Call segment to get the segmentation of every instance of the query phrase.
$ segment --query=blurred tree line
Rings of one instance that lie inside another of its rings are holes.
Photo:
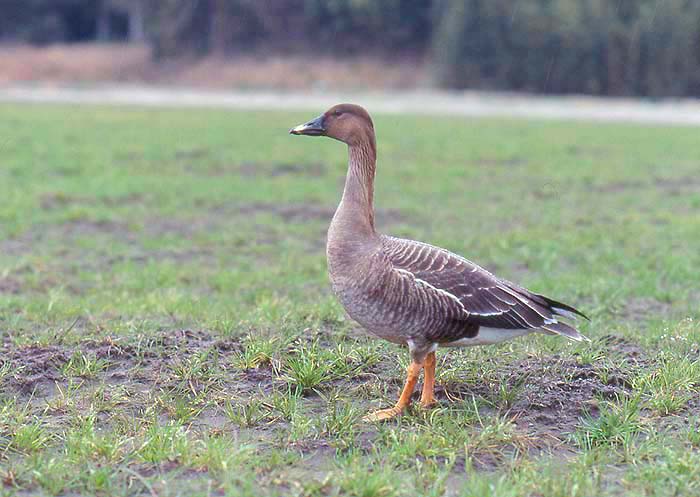
[[[437,85],[449,88],[480,88],[555,93],[582,93],[607,95],[700,96],[700,0],[120,0],[0,0],[0,38],[38,43],[93,40],[149,40],[156,58],[203,54],[226,54],[258,50],[281,53],[330,53],[343,56],[359,54],[428,56]]]

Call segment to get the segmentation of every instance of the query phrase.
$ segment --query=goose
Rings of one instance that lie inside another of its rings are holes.
[[[326,253],[332,290],[350,317],[375,336],[408,347],[410,358],[405,383],[398,400],[393,407],[370,412],[364,419],[369,422],[391,419],[403,413],[410,403],[420,372],[424,369],[424,380],[420,400],[421,407],[429,408],[437,402],[434,393],[437,348],[471,346],[493,344],[535,332],[562,336],[575,341],[590,341],[572,325],[561,319],[588,318],[574,307],[533,292],[492,274],[478,265],[445,249],[417,241],[384,235],[375,230],[373,198],[377,151],[373,121],[365,108],[352,104],[337,104],[313,120],[292,128],[289,132],[294,135],[325,136],[345,143],[348,148],[348,168],[342,197],[328,229]]]

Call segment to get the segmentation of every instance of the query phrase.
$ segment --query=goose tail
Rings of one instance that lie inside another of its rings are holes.
[[[590,339],[580,333],[577,329],[570,325],[559,321],[555,321],[555,322],[543,325],[542,328],[545,332],[552,334],[559,335],[563,336],[573,341],[580,342],[590,342]]]
[[[589,321],[591,320],[587,315],[575,308],[571,306],[555,300],[540,294],[534,294],[538,297],[544,300],[554,313],[559,316],[565,317],[571,319],[577,319],[581,317]]]

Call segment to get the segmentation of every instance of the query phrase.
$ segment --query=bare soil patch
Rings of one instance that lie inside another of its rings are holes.
[[[646,187],[645,183],[641,181],[632,180],[630,181],[621,181],[613,182],[597,186],[598,187],[593,188],[594,191],[602,193],[618,193],[634,189],[640,189]]]
[[[132,194],[121,196],[100,198],[100,199],[70,195],[61,192],[45,193],[40,197],[39,202],[41,208],[48,211],[75,205],[80,206],[91,206],[102,205],[112,207],[116,207],[136,203],[142,203],[146,200],[142,194]]]
[[[324,176],[327,172],[327,166],[322,163],[312,163],[308,164],[298,163],[259,163],[247,162],[234,167],[240,175],[252,177],[262,176],[275,177],[289,175],[319,177]]]
[[[670,178],[664,178],[658,177],[654,178],[654,183],[657,188],[671,195],[679,195],[691,192],[700,192],[700,178],[687,176],[686,177]]]
[[[219,213],[228,212],[246,216],[258,214],[273,214],[278,216],[285,221],[303,223],[307,221],[325,221],[330,222],[335,212],[336,206],[310,203],[296,204],[283,204],[263,202],[243,204],[222,204],[214,208],[213,211]],[[376,210],[376,217],[379,223],[394,224],[408,221],[409,217],[401,211],[397,209],[383,209],[381,208]]]
[[[595,364],[580,363],[575,359],[556,355],[542,359],[527,359],[499,365],[500,377],[498,382],[504,385],[507,390],[517,391],[516,400],[510,405],[494,407],[505,412],[523,431],[536,436],[536,446],[548,446],[566,444],[568,434],[574,432],[582,416],[588,414],[595,417],[597,413],[598,399],[608,399],[623,398],[631,392],[630,379],[635,367],[647,364],[648,360],[641,348],[620,338],[609,337],[607,348],[609,352],[627,360],[618,362],[626,367],[607,367],[605,376],[601,375]],[[461,382],[451,382],[436,386],[436,395],[441,401],[455,398],[468,399],[474,395],[497,402],[498,395],[487,382],[472,384]]]
[[[38,226],[32,228],[13,238],[0,240],[0,251],[10,255],[21,255],[31,253],[40,245],[50,245],[58,240],[63,242],[62,247],[70,247],[73,241],[80,237],[98,235],[110,235],[126,241],[135,242],[135,236],[126,223],[112,220],[101,220],[75,219],[63,223]],[[65,201],[70,202],[75,201],[71,199]]]
[[[637,190],[647,188],[654,188],[667,194],[672,195],[678,195],[690,192],[700,191],[700,181],[698,178],[690,177],[668,178],[654,177],[652,183],[636,180],[628,180],[612,182],[595,187],[594,190],[601,193],[618,193],[630,190]]]
[[[203,391],[207,384],[216,384],[216,390],[227,397],[244,403],[259,394],[267,394],[285,385],[285,380],[277,375],[269,363],[256,368],[241,369],[235,365],[235,357],[246,346],[240,338],[222,340],[205,331],[174,330],[147,337],[133,337],[123,340],[86,341],[76,345],[36,345],[18,347],[5,342],[0,355],[10,361],[14,372],[2,383],[3,390],[16,392],[23,398],[29,396],[36,400],[49,399],[55,394],[55,385],[64,385],[67,380],[61,368],[77,354],[105,361],[105,367],[86,383],[145,385],[147,390],[165,391],[183,389],[194,393]],[[499,381],[469,382],[461,381],[439,382],[435,390],[441,406],[453,405],[461,399],[466,403],[474,396],[496,402],[495,384],[500,383],[517,392],[511,405],[493,405],[514,421],[519,430],[535,438],[534,448],[566,445],[568,434],[573,432],[584,414],[597,415],[597,399],[622,398],[630,393],[630,379],[635,367],[651,364],[641,348],[623,339],[610,337],[607,347],[612,353],[625,359],[625,369],[608,365],[604,379],[595,364],[581,364],[574,358],[555,355],[543,358],[528,358],[498,365]],[[381,362],[352,377],[328,381],[321,389],[331,386],[349,391],[375,379],[377,374],[388,376]],[[213,380],[206,376],[183,378],[174,373],[179,365],[190,364],[194,360],[199,360],[199,371],[211,371]],[[400,382],[400,378],[386,378],[382,381]],[[197,421],[207,425],[207,415]],[[321,445],[314,450],[330,442],[321,440]]]
[[[526,361],[517,365],[520,374],[526,375],[531,382],[524,392],[523,398],[514,405],[511,412],[520,426],[526,426],[529,433],[545,434],[559,440],[563,434],[574,432],[580,418],[586,413],[595,413],[597,405],[596,398],[612,399],[627,393],[625,372],[617,370],[607,383],[603,383],[592,364],[582,365],[573,360],[564,360],[558,363],[555,371],[548,365]]]
[[[39,385],[51,384],[62,379],[59,369],[70,357],[66,348],[56,345],[48,346],[32,345],[27,347],[13,348],[6,344],[3,348],[2,356],[11,362],[15,372],[3,381],[3,387],[17,390],[23,394],[32,394]]]
[[[244,162],[239,164],[224,164],[212,165],[203,169],[198,165],[187,165],[185,169],[192,174],[205,174],[213,177],[232,175],[237,175],[254,178],[259,177],[301,176],[314,177],[318,177],[325,176],[328,167],[322,163],[277,163],[255,162]]]
[[[0,276],[0,294],[20,294],[23,290],[21,282],[18,280],[9,276],[5,277]]]
[[[71,357],[81,353],[90,358],[106,360],[105,367],[95,375],[96,379],[108,383],[121,383],[126,378],[132,376],[131,370],[135,369],[140,379],[156,383],[168,379],[161,374],[168,366],[206,350],[216,351],[226,357],[238,348],[227,342],[216,341],[209,333],[187,330],[175,330],[151,337],[138,337],[126,343],[108,338],[101,341],[86,341],[76,345],[32,345],[24,347],[17,347],[7,343],[3,346],[1,355],[11,362],[16,373],[10,376],[4,383],[3,387],[16,390],[23,394],[35,392],[38,387],[50,385],[56,382],[62,382],[66,379],[61,370]]]
[[[665,316],[669,315],[672,304],[667,302],[663,302],[651,297],[631,297],[626,300],[619,314],[624,319],[633,322],[641,322],[652,316]]]

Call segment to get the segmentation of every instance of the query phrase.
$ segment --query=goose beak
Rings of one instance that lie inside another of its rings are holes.
[[[326,131],[324,115],[322,115],[304,124],[299,125],[291,129],[290,129],[289,133],[295,135],[320,136],[325,135]]]

